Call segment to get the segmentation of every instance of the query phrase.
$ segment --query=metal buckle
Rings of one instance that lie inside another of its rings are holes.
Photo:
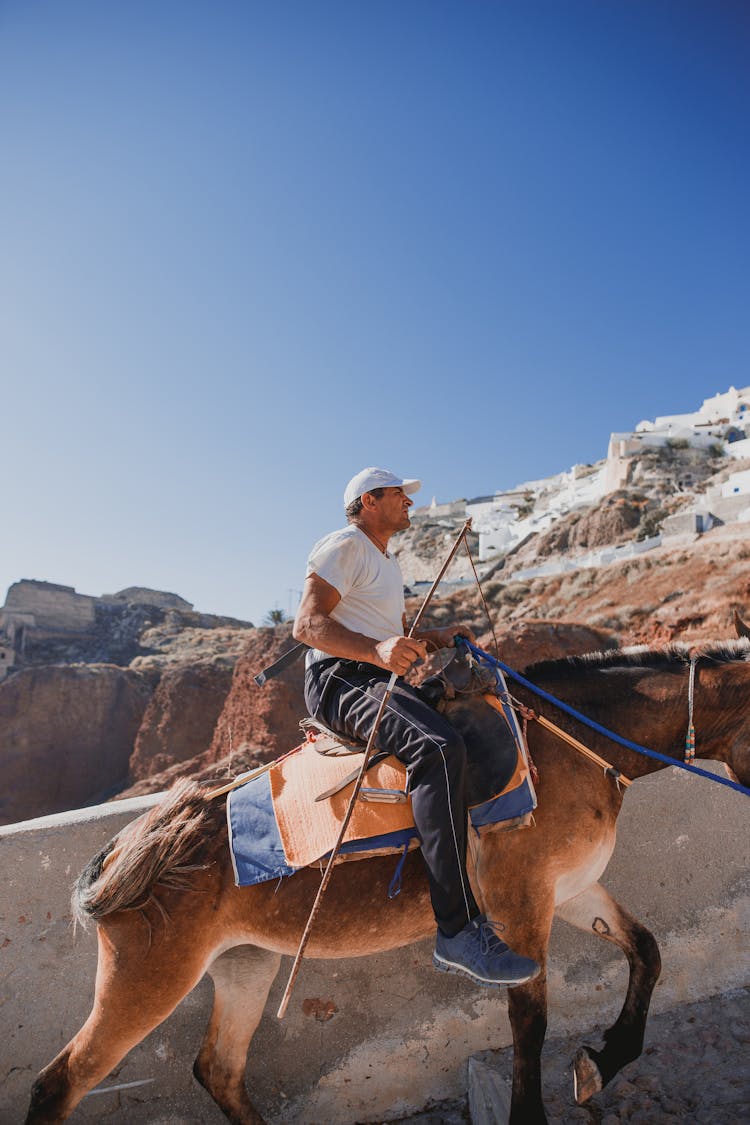
[[[365,787],[361,787],[358,794],[364,802],[379,803],[403,803],[407,801],[408,797],[407,793],[403,791],[395,789],[382,789]]]

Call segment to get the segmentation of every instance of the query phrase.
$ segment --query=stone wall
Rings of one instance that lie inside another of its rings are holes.
[[[14,649],[16,665],[91,663],[115,663],[124,667],[137,658],[156,655],[153,645],[182,633],[203,629],[245,629],[253,626],[235,618],[195,612],[191,604],[176,594],[140,587],[130,587],[116,593],[94,597],[79,594],[71,587],[24,579],[10,587],[5,604],[0,610],[0,643]]]
[[[41,581],[24,579],[9,587],[3,611],[12,614],[16,612],[33,615],[35,629],[47,631],[79,631],[84,632],[94,625],[96,598],[76,593],[74,588]]]
[[[285,959],[249,1054],[248,1074],[259,1110],[274,1125],[349,1125],[353,1122],[383,1122],[466,1090],[466,1059],[474,1052],[510,1044],[505,994],[473,988],[460,979],[435,973],[430,966],[431,942],[368,959],[304,963],[285,1020],[275,1016],[291,962]],[[628,793],[619,823],[619,847],[601,882],[658,936],[664,967],[651,1009],[656,1012],[749,983],[750,967],[748,948],[750,839],[747,832],[747,797],[677,771],[669,771],[637,782]],[[5,1034],[0,1038],[0,1122],[23,1121],[33,1078],[77,1030],[89,1011],[93,990],[95,935],[72,931],[68,906],[69,885],[95,850],[154,799],[144,798],[0,828],[0,847],[6,879],[0,947],[0,996]],[[101,1088],[128,1087],[87,1097],[75,1112],[74,1121],[132,1125],[224,1125],[226,1120],[190,1075],[211,1004],[211,986],[205,979],[166,1021],[127,1056]],[[581,1041],[596,1044],[622,1004],[627,975],[623,956],[606,942],[559,924],[554,927],[549,970],[550,997],[549,1036],[580,1032]],[[311,997],[335,1003],[334,1018],[319,1023],[304,1002]]]
[[[705,515],[691,508],[687,511],[681,511],[664,519],[661,530],[663,539],[667,539],[672,536],[694,535],[703,533],[706,529],[704,525]]]
[[[711,515],[723,522],[733,522],[750,504],[750,497],[746,494],[739,494],[711,499],[703,505],[709,509]]]

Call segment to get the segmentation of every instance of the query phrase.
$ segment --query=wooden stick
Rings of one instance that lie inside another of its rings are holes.
[[[389,680],[368,739],[361,767],[355,783],[337,839],[329,858],[323,877],[307,921],[281,1002],[276,1017],[282,1019],[285,1014],[291,994],[321,901],[329,883],[333,868],[350,821],[368,765],[379,726],[398,677],[394,671]],[[412,637],[433,595],[471,525],[470,518],[464,524],[451,550],[423,602],[407,635]]]
[[[267,763],[246,774],[240,775],[229,782],[206,793],[206,800],[212,800],[229,792],[234,789],[243,785],[261,775],[271,769],[276,763],[277,758]]]
[[[534,720],[600,767],[606,772],[616,771],[617,775],[617,781],[627,787],[632,784],[632,780],[619,772],[611,764],[601,757],[580,741],[543,716],[533,713]]]
[[[242,774],[230,781],[210,791],[206,795],[206,799],[211,800],[223,795],[238,787],[247,783],[267,772],[273,767],[288,757],[298,752],[306,743],[303,743],[273,760],[258,767],[248,773]]]

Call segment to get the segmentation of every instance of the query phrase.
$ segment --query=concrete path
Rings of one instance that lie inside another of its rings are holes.
[[[550,1125],[568,1125],[575,1122],[610,1125],[626,1122],[636,1125],[725,1125],[750,1122],[750,986],[691,1003],[650,1018],[643,1056],[621,1071],[608,1088],[583,1107],[574,1105],[571,1061],[582,1040],[580,1035],[548,1041],[544,1051],[544,1098]],[[439,1104],[419,1114],[401,1119],[401,1125],[468,1125],[471,1121],[468,1098]],[[509,1079],[511,1062],[509,1049],[498,1052],[485,1051],[478,1057]],[[587,1039],[595,1048],[600,1042],[594,1034]]]

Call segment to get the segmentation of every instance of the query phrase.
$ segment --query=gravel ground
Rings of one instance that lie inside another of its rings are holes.
[[[574,1105],[571,1062],[576,1050],[586,1042],[597,1048],[601,1041],[595,1034],[584,1038],[579,1035],[547,1041],[543,1052],[544,1099],[550,1125],[566,1125],[573,1122],[589,1122],[595,1125],[617,1125],[621,1122],[643,1125],[736,1125],[750,1122],[750,987],[721,994],[649,1018],[643,1055],[620,1072],[605,1090],[584,1106]],[[446,1102],[401,1120],[401,1125],[464,1125],[471,1120],[467,1098]],[[509,1077],[511,1065],[510,1049],[483,1053],[477,1057]]]

